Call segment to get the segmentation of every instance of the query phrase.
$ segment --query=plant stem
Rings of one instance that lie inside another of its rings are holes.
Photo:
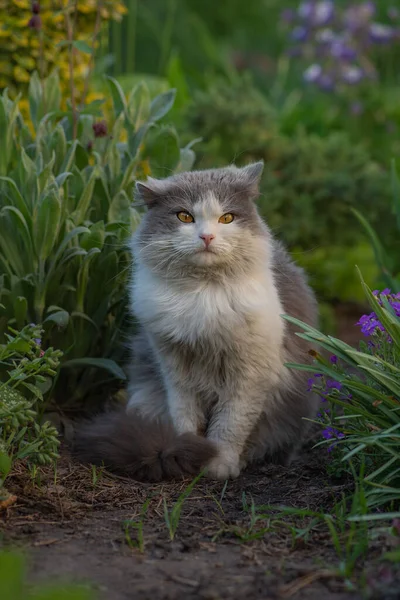
[[[130,0],[129,12],[127,18],[127,27],[128,31],[127,40],[126,65],[126,73],[134,73],[135,69],[135,48],[136,34],[137,12],[137,0]]]
[[[81,99],[80,105],[83,107],[88,93],[90,80],[94,68],[95,60],[95,55],[96,45],[97,39],[101,29],[101,17],[102,1],[100,0],[98,3],[97,8],[96,17],[93,35],[92,46],[92,51],[88,68],[88,72],[84,84],[84,88]]]
[[[67,32],[67,37],[69,44],[68,50],[69,56],[69,73],[70,83],[71,103],[72,111],[73,133],[73,139],[76,139],[77,135],[78,116],[77,111],[75,93],[75,87],[73,75],[73,54],[74,50],[73,45],[74,31],[76,23],[77,11],[77,0],[74,0],[74,24],[72,24],[68,6],[65,12],[65,21]]]

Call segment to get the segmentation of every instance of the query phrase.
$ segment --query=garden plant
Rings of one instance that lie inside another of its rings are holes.
[[[68,600],[140,598],[256,598],[396,599],[400,585],[400,189],[399,176],[400,128],[400,11],[393,1],[276,0],[220,3],[189,0],[110,1],[106,0],[0,0],[0,327],[0,598],[43,600]],[[312,365],[290,364],[287,368],[309,370],[308,393],[317,395],[320,403],[306,446],[292,467],[262,464],[247,469],[234,481],[214,482],[203,471],[195,479],[150,484],[112,475],[102,466],[81,466],[72,453],[75,422],[123,401],[130,357],[129,340],[136,323],[127,310],[127,290],[132,262],[129,242],[146,208],[135,199],[135,182],[198,168],[218,167],[233,162],[239,165],[262,159],[265,164],[258,209],[309,275],[321,305],[321,324],[315,329],[282,314],[309,343]]]

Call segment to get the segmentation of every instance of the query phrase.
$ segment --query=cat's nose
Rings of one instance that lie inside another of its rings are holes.
[[[211,241],[215,238],[215,235],[211,234],[201,234],[199,237],[203,240],[206,248],[210,245]]]

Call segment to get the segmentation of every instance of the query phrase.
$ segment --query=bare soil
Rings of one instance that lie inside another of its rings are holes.
[[[57,580],[90,584],[98,600],[126,600],[131,599],[174,600],[179,598],[222,599],[266,599],[289,598],[313,600],[343,600],[362,597],[361,591],[348,591],[348,585],[337,573],[340,560],[333,548],[328,532],[323,527],[312,532],[308,540],[295,540],[289,528],[268,518],[262,519],[250,530],[250,514],[242,502],[245,493],[248,505],[253,500],[255,505],[281,505],[327,511],[342,494],[350,491],[349,482],[330,479],[326,474],[326,454],[309,448],[291,468],[263,465],[246,470],[241,477],[224,487],[224,483],[200,480],[183,506],[175,538],[171,542],[164,516],[164,497],[169,511],[189,482],[185,481],[159,485],[143,484],[97,471],[95,480],[91,468],[71,463],[68,453],[64,451],[56,473],[51,469],[41,469],[36,484],[23,464],[8,482],[8,487],[19,497],[15,505],[1,514],[3,545],[19,546],[26,550],[29,558],[31,581]],[[394,540],[381,534],[371,545],[367,562],[359,567],[366,567],[370,598],[400,598],[400,573],[381,565],[379,558],[384,547],[391,548]],[[124,533],[125,520],[139,521],[143,503],[151,498],[144,520],[142,553],[134,544],[138,533],[130,528],[131,544]],[[361,571],[357,569],[352,579],[357,590],[357,576]],[[260,539],[250,539],[255,532]],[[292,521],[290,517],[285,517],[287,525]],[[304,527],[304,520],[296,525]]]
[[[251,525],[251,501],[258,507],[269,505],[302,508],[330,512],[335,502],[351,491],[351,480],[329,477],[329,456],[325,450],[312,448],[312,442],[290,468],[267,465],[250,467],[236,480],[227,484],[201,479],[183,505],[175,537],[171,542],[164,515],[164,501],[170,511],[189,481],[153,485],[139,483],[74,463],[65,449],[55,471],[50,468],[41,469],[34,480],[24,464],[18,465],[14,475],[7,480],[8,489],[17,496],[17,503],[0,514],[0,546],[22,547],[29,557],[30,582],[63,581],[89,584],[97,600],[176,600],[182,598],[268,600],[291,598],[309,600],[341,600],[365,598],[380,600],[400,598],[400,569],[381,561],[382,554],[396,545],[396,538],[387,532],[377,531],[369,546],[368,556],[358,562],[349,582],[338,573],[341,562],[326,528],[320,526],[312,530],[307,538],[296,538],[296,532],[308,525],[309,519],[286,516],[278,519],[270,515]],[[126,535],[124,521],[140,522],[142,506],[149,499],[149,506],[143,518],[143,548],[137,548],[138,532],[133,527],[129,529],[130,538]],[[355,315],[351,314],[346,319],[353,324]]]

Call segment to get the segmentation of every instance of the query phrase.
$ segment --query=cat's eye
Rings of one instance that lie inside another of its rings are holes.
[[[184,223],[193,223],[194,221],[194,220],[193,216],[186,212],[182,211],[178,213],[177,212],[177,216],[180,221]]]
[[[231,213],[226,213],[219,218],[219,223],[228,224],[230,224],[234,219],[234,215]]]

